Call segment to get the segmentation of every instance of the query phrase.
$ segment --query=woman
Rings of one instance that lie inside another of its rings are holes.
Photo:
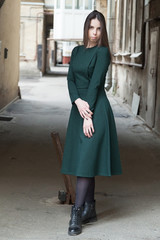
[[[61,172],[65,174],[73,175],[77,176],[76,193],[76,197],[75,204],[72,208],[71,213],[71,218],[68,231],[69,235],[76,235],[82,233],[82,224],[97,220],[94,195],[95,183],[95,176],[109,176],[119,174],[121,174],[121,168],[117,137],[115,123],[111,107],[105,93],[104,86],[106,73],[110,63],[110,54],[105,21],[104,16],[99,12],[95,10],[87,16],[84,26],[84,35],[83,39],[84,45],[78,46],[73,49],[71,59],[68,75],[68,87],[72,105],[66,137],[66,141],[64,150],[63,161]]]

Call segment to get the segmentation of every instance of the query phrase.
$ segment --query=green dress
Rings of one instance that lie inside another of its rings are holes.
[[[100,47],[96,46],[91,48],[86,48],[84,45],[78,46],[73,49],[71,59],[69,70],[67,78],[68,82],[68,87],[72,105],[66,136],[61,172],[64,174],[86,177],[93,177],[97,175],[104,176],[109,176],[119,174],[121,174],[121,165],[117,137],[115,122],[112,110],[104,89],[105,78],[110,62],[110,55],[107,47]],[[83,119],[79,113],[76,105],[74,102],[78,97],[86,101],[87,101],[93,114],[93,123],[95,131],[91,138],[86,137],[83,132]]]

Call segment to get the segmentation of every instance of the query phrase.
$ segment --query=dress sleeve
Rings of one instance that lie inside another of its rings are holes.
[[[92,76],[90,80],[90,83],[88,88],[86,101],[87,101],[90,107],[91,111],[95,110],[94,109],[97,97],[98,91],[100,87],[104,87],[104,84],[106,73],[108,69],[110,62],[110,56],[109,49],[106,47],[99,47],[97,53],[97,57],[94,69]]]
[[[74,103],[74,102],[78,97],[79,99],[79,96],[75,82],[75,78],[74,73],[72,68],[75,54],[77,50],[77,47],[75,47],[72,52],[71,57],[71,59],[68,73],[67,77],[68,83],[68,87],[70,98],[73,105]]]

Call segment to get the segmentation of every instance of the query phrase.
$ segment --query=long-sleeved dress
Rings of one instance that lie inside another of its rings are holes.
[[[71,60],[67,78],[68,82],[68,87],[72,105],[66,136],[61,172],[65,174],[86,177],[93,177],[97,175],[106,176],[121,174],[121,164],[115,122],[112,110],[104,89],[105,78],[110,62],[110,55],[107,47],[100,47],[96,46],[91,48],[87,48],[83,45],[74,48],[72,52]],[[93,123],[95,131],[91,138],[86,137],[83,132],[83,119],[80,115],[76,105],[74,102],[78,97],[86,101],[87,101],[93,114]]]

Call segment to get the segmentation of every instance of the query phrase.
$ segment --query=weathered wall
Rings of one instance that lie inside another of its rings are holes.
[[[3,5],[1,9],[0,7],[0,39],[1,43],[0,66],[0,109],[1,109],[15,99],[18,95],[18,91],[19,69],[19,42],[20,8],[20,0],[5,0],[4,4]],[[4,59],[4,49],[7,48],[8,50],[8,55],[7,59]]]
[[[100,11],[104,16],[106,20],[107,14],[107,0],[96,0],[96,5],[95,3],[96,9],[96,10]]]
[[[149,123],[148,116],[150,115],[149,111],[153,110],[148,108],[150,99],[148,98],[149,88],[148,82],[152,77],[150,72],[151,68],[150,63],[152,54],[151,53],[152,49],[154,49],[150,45],[151,32],[155,27],[160,28],[160,20],[152,20],[157,17],[160,11],[160,7],[159,0],[150,1],[145,5],[143,10],[143,1],[137,1],[137,3],[140,5],[136,6],[135,1],[126,0],[122,1],[118,0],[116,7],[116,19],[115,28],[114,49],[113,53],[116,54],[113,58],[113,79],[115,83],[114,92],[119,96],[127,103],[131,106],[132,105],[133,95],[134,92],[140,96],[140,106],[138,114],[148,123]],[[159,75],[160,55],[160,43],[157,53],[157,73],[156,71],[157,78],[157,82],[156,91],[152,93],[152,97],[156,99],[155,113],[155,122],[153,128],[158,132],[160,132],[160,106],[159,102],[160,96],[160,79]],[[142,36],[142,28],[146,26],[145,38],[143,43],[141,42]],[[144,52],[138,57],[130,57],[134,53],[139,53]],[[141,67],[143,63],[143,56],[145,56],[145,64],[143,68]],[[149,124],[151,128],[153,126]],[[121,5],[123,1],[123,5]]]

